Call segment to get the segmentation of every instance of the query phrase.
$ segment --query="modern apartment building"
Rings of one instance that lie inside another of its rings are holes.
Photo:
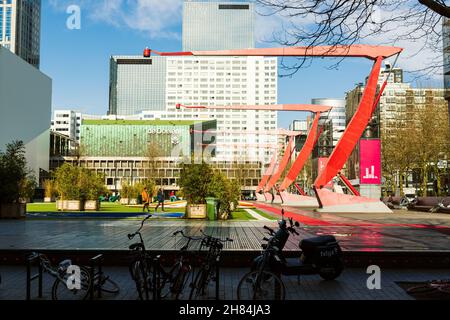
[[[80,143],[80,130],[82,118],[82,113],[71,110],[54,110],[54,116],[51,122],[51,131],[64,135],[68,137],[73,141]],[[73,145],[70,147],[74,147]]]
[[[41,0],[0,0],[0,45],[8,49],[19,56],[26,61],[37,68],[39,68],[40,62],[40,40]]]
[[[255,48],[255,4],[249,1],[202,1],[197,0],[191,1],[187,0],[184,2],[183,19],[183,51],[224,50],[233,49]]]
[[[272,105],[277,103],[278,69],[276,58],[254,57],[158,57],[143,58],[137,56],[127,57],[114,55],[111,59],[111,84],[110,115],[126,115],[130,116],[140,114],[146,119],[177,120],[217,120],[217,138],[216,155],[220,160],[231,161],[237,158],[252,160],[270,161],[270,151],[257,145],[276,144],[276,138],[263,133],[277,128],[277,111],[250,111],[203,109],[176,109],[177,104],[197,106],[258,105]],[[251,145],[247,148],[236,148],[237,143]]]

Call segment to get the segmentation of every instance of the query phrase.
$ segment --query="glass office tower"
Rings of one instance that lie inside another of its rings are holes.
[[[40,22],[41,0],[0,0],[0,45],[6,48],[16,54],[29,63],[38,68],[40,63]]]
[[[255,8],[254,3],[247,1],[231,2],[209,1],[190,1],[186,0],[184,3],[183,18],[183,51],[219,50],[236,49],[255,48]]]

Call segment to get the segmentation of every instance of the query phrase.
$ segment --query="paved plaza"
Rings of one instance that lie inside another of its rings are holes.
[[[431,251],[450,252],[450,215],[397,211],[392,214],[321,214],[295,208],[287,207],[285,212],[301,223],[300,237],[291,237],[286,247],[287,251],[298,250],[299,239],[316,235],[333,234],[339,240],[344,251],[402,251],[427,252]],[[29,219],[17,221],[0,221],[0,250],[127,250],[130,243],[126,235],[133,232],[139,227],[139,220],[135,219]],[[181,230],[190,235],[199,235],[200,230],[212,235],[224,238],[229,237],[236,240],[232,243],[226,243],[225,251],[259,251],[262,240],[266,235],[263,225],[277,228],[276,221],[241,221],[219,222],[151,219],[142,232],[149,250],[178,250],[183,239],[171,237],[175,231]],[[259,209],[279,217],[280,207],[264,205]]]
[[[437,279],[450,279],[450,272],[445,270],[394,270],[390,269],[382,270],[381,279],[381,290],[368,290],[366,283],[369,276],[364,269],[347,269],[338,280],[329,282],[324,281],[318,276],[306,276],[302,277],[299,285],[296,277],[283,277],[287,292],[287,299],[293,300],[413,300],[396,282],[419,282]],[[0,300],[24,300],[26,291],[26,269],[19,267],[0,267],[0,272],[3,279],[0,289]],[[104,294],[102,300],[137,300],[137,296],[133,281],[131,279],[126,267],[107,267],[104,272],[119,284],[120,290],[119,295]],[[236,300],[236,289],[240,279],[249,269],[224,269],[221,274],[220,299],[225,300]],[[54,279],[47,275],[44,279],[44,300],[51,300],[51,287]],[[33,288],[33,299],[37,299],[37,282]],[[212,284],[209,292],[213,298],[214,289]]]

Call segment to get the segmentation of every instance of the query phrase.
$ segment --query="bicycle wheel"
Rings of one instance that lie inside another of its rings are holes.
[[[168,297],[172,292],[173,285],[178,274],[180,270],[180,263],[176,263],[167,273],[163,271],[160,286],[160,295],[161,299],[164,299]]]
[[[117,294],[120,292],[120,288],[118,284],[114,281],[109,278],[110,277],[106,277],[101,281],[103,282],[101,288],[102,291],[108,293],[113,294]]]
[[[198,271],[198,272],[192,285],[191,284],[191,289],[190,293],[189,300],[195,300],[205,296],[208,284],[209,271],[203,268]]]
[[[429,283],[428,284],[416,286],[411,288],[407,289],[407,293],[410,294],[422,294],[431,293],[437,290],[437,288]]]
[[[138,293],[139,300],[149,300],[150,297],[149,292],[152,287],[151,277],[148,275],[150,274],[148,268],[144,262],[140,260],[136,260],[129,266],[130,273],[136,285],[136,289]]]
[[[252,271],[244,276],[239,283],[237,290],[237,296],[238,300],[265,300],[269,301],[276,300],[285,300],[285,287],[283,282],[278,276],[271,272],[267,271]]]
[[[443,293],[450,294],[450,280],[439,280],[441,281],[436,281],[432,283],[436,286],[437,290]]]
[[[90,289],[91,283],[89,270],[84,267],[80,267],[80,289],[69,289],[68,281],[70,274],[64,275],[63,279],[57,278],[55,281],[52,288],[52,299],[55,300],[67,301],[70,300],[84,300],[88,297]]]

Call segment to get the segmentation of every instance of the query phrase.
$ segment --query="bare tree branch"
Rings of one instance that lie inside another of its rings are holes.
[[[429,0],[418,0],[421,4],[427,7],[440,15],[445,17],[450,18],[450,8],[448,7],[444,4],[437,1]]]

